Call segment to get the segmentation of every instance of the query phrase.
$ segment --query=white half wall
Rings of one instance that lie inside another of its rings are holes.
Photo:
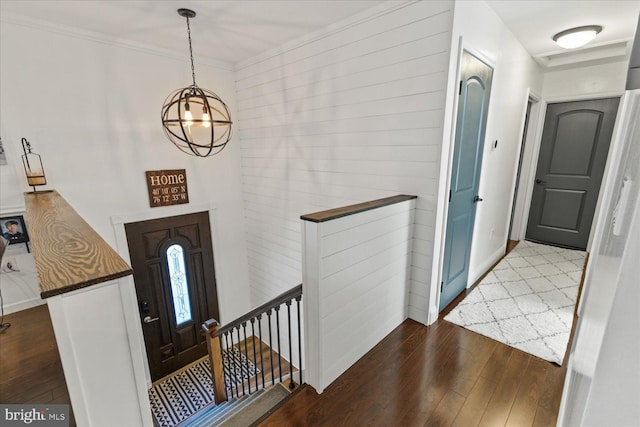
[[[153,426],[144,371],[146,361],[139,345],[141,332],[139,326],[140,319],[136,309],[137,305],[133,280],[129,277],[107,282],[48,298],[47,302],[76,422],[80,426]]]
[[[411,265],[416,199],[406,201],[324,222],[303,221],[303,255],[304,259],[303,292],[307,383],[311,385],[320,393],[338,377],[408,317]]]
[[[1,167],[0,205],[24,206],[22,191],[28,191],[21,164],[21,137],[27,137],[35,151],[41,155],[48,182],[47,188],[55,188],[94,229],[112,246],[116,247],[116,237],[111,222],[111,216],[146,213],[156,216],[163,212],[169,217],[174,211],[169,207],[149,208],[145,170],[186,169],[189,193],[190,205],[216,205],[217,226],[214,256],[222,322],[231,320],[249,310],[247,262],[240,179],[240,148],[238,138],[234,138],[224,151],[211,158],[194,158],[179,151],[164,135],[160,119],[160,111],[166,97],[171,91],[191,83],[191,72],[187,52],[181,57],[139,46],[130,46],[95,35],[3,14],[0,38],[0,98],[2,141],[7,150],[8,166]],[[198,82],[201,86],[215,91],[230,107],[232,117],[236,117],[235,80],[232,66],[196,63]]]

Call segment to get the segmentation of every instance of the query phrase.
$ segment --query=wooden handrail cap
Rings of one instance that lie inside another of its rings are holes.
[[[203,324],[203,329],[208,330],[206,331],[216,330],[220,325],[218,321],[214,319],[207,319]]]

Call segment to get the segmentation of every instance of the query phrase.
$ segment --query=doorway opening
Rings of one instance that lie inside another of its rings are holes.
[[[201,331],[201,325],[210,318],[219,319],[219,312],[210,224],[208,211],[191,214],[148,220],[124,224],[134,278],[144,338],[152,381],[156,381],[206,355],[208,350],[206,340]]]
[[[463,50],[462,55],[458,99],[457,117],[451,171],[448,212],[447,216],[440,293],[439,311],[443,310],[458,295],[467,288],[474,225],[477,203],[483,201],[478,193],[487,118],[493,74],[493,68],[466,50]]]
[[[507,236],[512,236],[516,206],[518,198],[518,193],[522,170],[525,147],[530,121],[532,108],[534,101],[530,96],[527,102],[527,104],[525,115],[525,119],[520,149],[520,153],[517,168],[513,199],[509,227]]]
[[[526,232],[526,240],[564,247],[585,250],[587,246],[608,154],[620,98],[616,97],[548,104],[544,123]]]

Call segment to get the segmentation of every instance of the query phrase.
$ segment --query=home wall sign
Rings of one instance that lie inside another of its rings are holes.
[[[186,173],[185,169],[180,169],[176,170],[145,171],[146,175],[149,199],[150,207],[155,207],[166,206],[189,203],[187,181]]]

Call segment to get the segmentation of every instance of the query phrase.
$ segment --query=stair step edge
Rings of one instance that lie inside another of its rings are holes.
[[[217,405],[218,407],[223,406],[223,410],[212,410],[202,414],[193,419],[192,424],[190,423],[181,424],[180,427],[191,427],[210,426],[233,415],[235,413],[252,402],[253,399],[264,393],[263,388],[251,395],[243,396],[233,401],[224,402],[223,404]]]

